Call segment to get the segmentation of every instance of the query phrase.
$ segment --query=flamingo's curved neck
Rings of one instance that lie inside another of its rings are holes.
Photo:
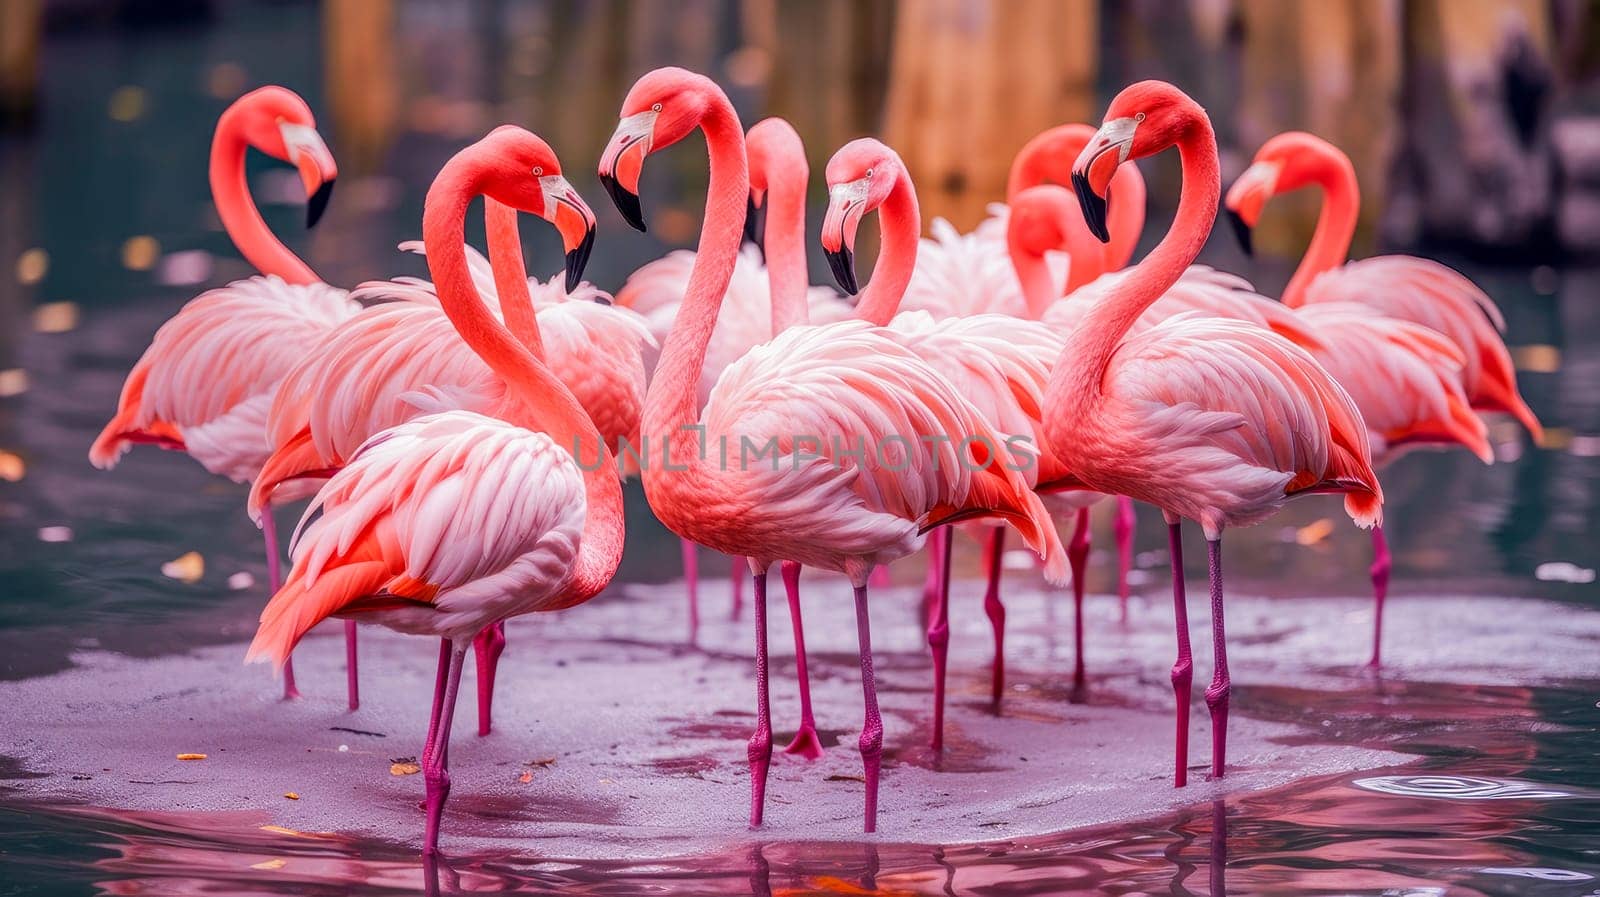
[[[696,392],[711,334],[733,272],[741,239],[749,192],[748,165],[742,127],[730,102],[718,92],[707,90],[706,111],[699,125],[705,134],[709,156],[709,182],[704,218],[694,263],[675,323],[667,336],[647,395],[641,430],[652,456],[642,472],[647,492],[658,477],[682,475],[668,471],[656,453],[670,451],[671,465],[693,464],[700,452],[701,441],[693,425],[698,417]]]
[[[545,353],[528,284],[518,225],[516,209],[485,197],[485,217],[488,254],[497,295],[507,328],[536,358],[545,359]]]
[[[1023,247],[1016,238],[1008,234],[1008,244],[1009,256],[1019,281],[1026,304],[1029,317],[1037,321],[1059,296],[1044,255]],[[1077,269],[1077,254],[1072,254],[1071,269]]]
[[[805,196],[809,172],[804,153],[798,148],[786,144],[772,149],[773,158],[769,159],[767,210],[764,244],[771,302],[772,329],[774,336],[792,326],[803,326],[809,323],[809,312],[806,295],[809,283],[805,242]]]
[[[881,248],[869,281],[863,290],[857,305],[856,316],[877,326],[886,326],[898,311],[915,267],[921,231],[919,204],[910,177],[903,167],[897,166],[897,176],[889,194],[878,209],[881,232]]]
[[[439,175],[426,196],[423,229],[428,265],[442,306],[462,338],[507,384],[525,407],[528,419],[515,422],[546,434],[575,456],[584,475],[587,503],[583,537],[565,602],[574,605],[594,595],[609,582],[621,558],[624,529],[621,485],[610,455],[592,421],[560,380],[507,330],[484,305],[471,280],[464,249],[464,222],[469,201],[480,191],[476,176],[479,166],[458,156]]]
[[[1168,290],[1196,258],[1207,239],[1217,214],[1221,191],[1219,163],[1213,129],[1203,112],[1197,107],[1189,112],[1190,121],[1176,144],[1180,154],[1183,175],[1179,206],[1170,231],[1150,254],[1087,313],[1070,337],[1050,380],[1045,407],[1090,401],[1100,394],[1103,373],[1117,347],[1139,316]]]
[[[1145,225],[1147,198],[1147,185],[1136,163],[1130,162],[1120,166],[1112,181],[1111,188],[1116,204],[1108,210],[1107,223],[1110,239],[1103,247],[1101,270],[1093,272],[1087,279],[1091,280],[1108,271],[1118,271],[1125,267],[1132,258]]]
[[[1298,307],[1304,304],[1306,290],[1317,275],[1343,264],[1348,257],[1359,215],[1359,188],[1352,162],[1341,152],[1308,147],[1300,151],[1311,156],[1308,173],[1312,182],[1324,190],[1324,198],[1313,236],[1306,253],[1284,291],[1282,299],[1289,307]]]
[[[219,119],[210,154],[209,179],[215,205],[224,228],[235,245],[250,263],[263,274],[275,275],[292,284],[306,285],[316,283],[320,280],[311,268],[271,233],[250,195],[245,170],[245,158],[248,145],[243,133],[242,114],[231,107]]]

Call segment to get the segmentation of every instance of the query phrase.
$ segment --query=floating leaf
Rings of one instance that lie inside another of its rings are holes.
[[[1328,518],[1321,518],[1311,523],[1298,529],[1295,534],[1296,543],[1303,546],[1310,546],[1320,543],[1330,535],[1334,527],[1334,522]]]
[[[286,860],[279,858],[275,858],[250,865],[250,868],[260,870],[274,870],[283,868],[287,864]]]
[[[420,765],[415,762],[392,762],[390,768],[390,773],[394,776],[404,776],[416,774],[421,771]]]
[[[208,759],[208,755],[204,753],[178,753],[176,756],[179,761],[195,761]]]
[[[204,558],[199,552],[191,551],[179,557],[162,565],[161,571],[164,576],[188,583],[198,582],[204,576]]]
[[[292,792],[285,792],[283,796],[287,799],[297,801],[301,798],[300,797],[297,792],[290,791]]]

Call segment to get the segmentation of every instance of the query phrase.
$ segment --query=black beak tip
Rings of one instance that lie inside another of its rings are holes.
[[[638,195],[626,189],[612,175],[600,175],[601,182],[614,204],[626,222],[638,232],[647,232]]]
[[[853,254],[849,248],[842,247],[837,251],[824,251],[837,284],[850,295],[855,295],[860,291],[853,265]]]
[[[756,204],[752,198],[747,203],[747,211],[744,226],[744,239],[754,245],[764,253],[764,208]]]
[[[589,228],[579,246],[565,254],[565,284],[568,292],[574,290],[581,281],[593,248],[595,237],[595,229]]]
[[[1237,212],[1231,209],[1227,209],[1227,216],[1242,251],[1246,257],[1253,257],[1253,246],[1252,229]]]
[[[306,225],[307,229],[313,228],[319,222],[331,198],[335,182],[332,178],[323,182],[308,199]]]
[[[1094,193],[1085,173],[1074,171],[1071,177],[1074,190],[1079,200],[1086,224],[1091,233],[1103,243],[1109,242],[1109,234],[1107,226],[1107,212],[1108,200]]]

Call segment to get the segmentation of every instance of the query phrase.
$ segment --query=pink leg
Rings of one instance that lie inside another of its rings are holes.
[[[991,623],[993,633],[994,651],[991,672],[991,705],[998,712],[1005,686],[1004,643],[1006,612],[1000,598],[1000,588],[1005,538],[1005,526],[996,526],[990,532],[982,550],[987,579],[984,603],[984,609]]]
[[[925,543],[925,550],[927,566],[922,597],[922,610],[926,622],[931,626],[938,599],[940,566],[940,542],[942,529],[935,529],[928,537]]]
[[[698,576],[697,545],[686,539],[680,539],[680,544],[684,577],[688,599],[690,636],[692,641],[698,632],[699,619],[697,590]]]
[[[435,697],[434,715],[437,723],[425,749],[422,760],[425,788],[425,807],[427,815],[425,830],[424,855],[437,854],[440,822],[444,805],[448,798],[451,784],[448,772],[448,743],[465,655],[465,647],[455,647],[446,639],[443,654],[448,654],[448,671],[441,670],[444,688]]]
[[[863,585],[855,589],[856,613],[865,710],[864,726],[858,743],[864,766],[865,790],[864,832],[871,833],[876,831],[877,806],[883,730],[876,694],[870,634],[867,587]]]
[[[744,601],[744,585],[746,576],[748,572],[748,561],[743,557],[733,557],[730,572],[731,597],[730,620],[737,621],[741,618]]]
[[[353,620],[344,620],[347,662],[347,706],[349,711],[356,711],[359,707],[359,680],[357,658],[357,623]]]
[[[938,530],[939,574],[940,585],[932,619],[927,630],[927,638],[932,654],[934,677],[934,710],[930,747],[935,751],[941,751],[943,739],[949,633],[948,615],[950,566],[951,562],[951,532],[948,526]]]
[[[1372,530],[1372,539],[1374,554],[1374,560],[1370,568],[1370,574],[1374,592],[1374,622],[1372,652],[1369,667],[1376,669],[1381,666],[1381,644],[1384,608],[1392,562],[1386,538],[1380,525]]]
[[[429,725],[421,757],[428,758],[434,751],[441,717],[443,696],[447,680],[448,669],[453,645],[449,639],[441,639],[434,693],[434,702],[431,709]],[[426,803],[419,805],[426,809]]]
[[[1118,551],[1118,578],[1119,622],[1125,625],[1128,621],[1129,575],[1132,567],[1133,545],[1133,536],[1136,529],[1136,518],[1133,500],[1125,496],[1118,496],[1117,501],[1117,511],[1114,520],[1114,534]]]
[[[270,591],[275,595],[282,585],[280,564],[275,523],[270,506],[262,514],[262,527],[267,563]],[[297,688],[292,665],[292,657],[285,660],[283,667],[284,688],[283,699],[288,700],[298,699],[301,695]]]
[[[875,565],[869,576],[869,586],[873,588],[886,588],[892,584],[892,578],[888,569],[887,565]]]
[[[758,712],[757,728],[748,743],[747,752],[751,777],[751,794],[750,827],[760,827],[763,820],[765,789],[771,756],[772,738],[770,720],[770,694],[768,674],[768,656],[766,614],[767,574],[765,570],[754,575],[754,618],[756,649],[755,665]]]
[[[505,648],[504,621],[497,621],[479,632],[473,642],[477,677],[478,733],[480,737],[488,735],[492,728],[492,704],[498,661]]]
[[[1185,586],[1183,570],[1180,523],[1169,523],[1169,549],[1172,568],[1175,624],[1178,649],[1178,656],[1170,674],[1176,700],[1176,761],[1174,781],[1175,787],[1185,787],[1187,779],[1188,738],[1193,664],[1190,645]]]
[[[1086,670],[1084,656],[1084,626],[1083,613],[1085,590],[1086,563],[1091,543],[1089,508],[1078,509],[1074,533],[1067,547],[1067,555],[1071,571],[1074,606],[1074,644],[1075,658],[1073,678],[1073,690],[1076,695],[1086,688]]]
[[[799,591],[800,564],[786,560],[781,566],[781,573],[785,586],[791,617],[796,654],[797,672],[801,718],[799,727],[791,743],[784,749],[784,753],[801,755],[808,760],[818,760],[824,753],[815,725],[811,702]]]
[[[1222,777],[1225,769],[1227,723],[1231,685],[1227,664],[1223,607],[1223,585],[1220,548],[1220,539],[1208,540],[1208,557],[1210,573],[1211,618],[1214,647],[1214,678],[1204,694],[1211,715],[1213,731],[1213,777]]]

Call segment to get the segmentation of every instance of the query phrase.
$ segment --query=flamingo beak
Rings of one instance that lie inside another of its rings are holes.
[[[1225,202],[1228,219],[1245,255],[1253,256],[1252,231],[1268,199],[1275,194],[1281,167],[1278,163],[1259,161],[1249,166],[1235,181],[1228,191]]]
[[[1084,148],[1073,165],[1071,179],[1090,231],[1102,242],[1109,242],[1107,219],[1111,180],[1117,169],[1130,155],[1135,130],[1140,120],[1131,116],[1106,121]]]
[[[744,239],[754,245],[764,253],[765,213],[765,207],[762,201],[764,197],[758,191],[752,190],[747,202],[747,211],[744,226]]]
[[[331,197],[337,173],[335,160],[319,133],[312,127],[280,121],[279,126],[286,150],[287,160],[298,169],[307,192],[307,229],[314,227],[324,212]]]
[[[647,231],[638,194],[638,185],[644,159],[650,152],[655,121],[659,113],[652,109],[622,118],[602,154],[598,171],[601,182],[620,213],[630,226],[641,232]]]
[[[830,187],[829,202],[822,228],[821,239],[825,254],[836,281],[848,294],[855,295],[860,291],[853,263],[853,248],[860,220],[865,213],[870,178],[862,178]]]
[[[593,247],[597,220],[592,211],[562,175],[548,175],[538,179],[545,204],[544,217],[554,225],[562,236],[565,253],[565,284],[570,292],[580,283]]]

